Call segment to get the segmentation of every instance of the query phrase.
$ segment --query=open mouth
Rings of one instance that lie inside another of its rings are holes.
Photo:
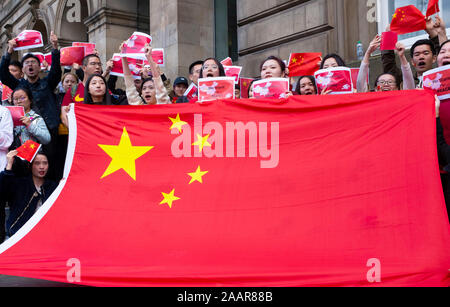
[[[443,62],[443,66],[448,65],[450,65],[450,60],[444,60]]]
[[[424,68],[426,66],[426,62],[421,61],[421,62],[418,63],[418,67],[420,68]]]
[[[214,77],[214,75],[212,73],[208,73],[207,76],[209,78]]]
[[[145,95],[144,98],[146,100],[151,100],[152,98],[152,96],[150,95]]]

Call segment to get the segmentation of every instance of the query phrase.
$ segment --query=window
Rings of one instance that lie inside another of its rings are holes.
[[[427,9],[429,0],[377,0],[379,21],[378,26],[378,32],[380,33],[384,32],[391,21],[394,13],[397,8],[409,5],[413,5],[417,7],[425,16]],[[420,31],[399,36],[399,40],[407,47],[411,47],[417,40],[422,39],[428,38],[428,34],[424,31]],[[446,22],[447,30],[447,35],[450,35],[450,1],[444,0],[439,0],[439,6],[441,11],[439,14],[442,19]]]
[[[230,56],[234,62],[238,60],[237,35],[237,5],[236,0],[215,0],[214,4],[215,16],[215,57],[220,60]]]

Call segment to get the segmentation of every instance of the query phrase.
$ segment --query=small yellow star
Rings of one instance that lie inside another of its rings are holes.
[[[207,147],[211,147],[212,146],[208,141],[208,139],[210,135],[203,137],[201,135],[197,134],[197,142],[196,142],[191,145],[195,146],[199,146],[199,152],[203,152],[202,151],[205,146]]]
[[[294,57],[293,61],[292,59],[292,63],[296,63],[297,62],[297,58]]]
[[[30,147],[30,149],[35,149],[35,145],[33,144],[31,144]]]
[[[172,208],[173,204],[173,202],[178,200],[181,198],[176,197],[175,194],[175,189],[173,189],[169,194],[163,193],[162,194],[164,198],[160,205],[164,204],[168,204],[169,208]]]
[[[192,178],[189,184],[191,184],[196,181],[203,183],[202,177],[208,173],[208,171],[206,171],[202,172],[199,165],[196,171],[197,172],[192,173],[188,173],[188,175]]]
[[[171,127],[170,126],[170,130],[174,129],[174,128],[178,129],[181,134],[182,132],[182,128],[183,126],[188,124],[187,122],[181,121],[180,116],[178,113],[176,119],[168,117],[172,122],[173,123]]]

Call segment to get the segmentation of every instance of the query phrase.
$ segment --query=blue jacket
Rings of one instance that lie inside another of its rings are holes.
[[[41,188],[41,194],[37,191],[31,176],[25,177],[17,177],[12,171],[5,171],[0,174],[0,194],[7,199],[10,207],[10,215],[6,223],[7,232],[8,236],[12,236],[25,225],[28,220],[35,214],[39,200],[43,203],[47,200],[57,187],[57,183],[47,180]]]
[[[61,79],[62,72],[60,62],[60,51],[55,48],[52,52],[52,64],[50,72],[45,78],[41,79],[34,83],[31,83],[24,79],[18,80],[11,75],[9,71],[9,65],[11,61],[11,56],[8,52],[2,58],[0,65],[0,79],[2,82],[13,90],[19,87],[24,87],[31,90],[33,97],[33,110],[42,116],[49,130],[57,128],[60,122],[60,112],[55,94],[54,95],[55,90]]]

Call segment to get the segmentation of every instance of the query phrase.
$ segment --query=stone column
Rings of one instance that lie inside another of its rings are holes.
[[[166,55],[166,66],[162,69],[169,78],[173,81],[178,76],[183,76],[188,77],[188,67],[192,62],[214,56],[214,0],[193,0],[189,1],[177,0],[150,0],[150,33],[153,39],[153,48],[164,48]]]

